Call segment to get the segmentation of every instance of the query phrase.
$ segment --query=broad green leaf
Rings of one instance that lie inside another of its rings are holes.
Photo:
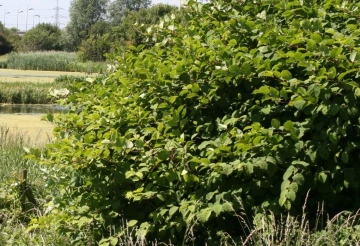
[[[182,170],[181,175],[185,175],[189,172],[185,169],[183,169],[183,172]]]
[[[54,121],[54,117],[53,114],[47,114],[45,117],[46,120],[50,122],[53,122]]]
[[[290,184],[289,189],[290,190],[294,191],[296,193],[298,190],[298,184],[295,182],[294,182]]]
[[[117,237],[111,237],[110,240],[110,244],[114,246],[118,244],[119,240]]]
[[[313,97],[318,98],[320,94],[321,90],[320,86],[316,84],[311,84],[308,89],[308,94]]]
[[[183,174],[184,181],[187,182],[200,182],[200,179],[198,178],[199,177],[193,174],[185,174],[184,176]]]
[[[283,175],[283,180],[287,180],[292,176],[295,169],[294,166],[292,166],[292,165],[288,167]]]
[[[261,143],[261,140],[265,137],[261,136],[258,136],[254,138],[253,143],[255,145],[257,145]]]
[[[266,115],[270,114],[271,110],[270,104],[269,106],[262,108],[261,111],[263,113]]]
[[[296,106],[294,107],[300,110],[303,109],[306,104],[306,101],[301,98],[303,97],[299,97],[294,100],[296,101],[293,101],[293,105]]]
[[[349,188],[350,186],[350,182],[348,180],[344,180],[344,182],[343,183],[345,188]]]
[[[138,222],[137,220],[130,220],[127,224],[128,227],[132,227],[136,225]]]
[[[249,63],[243,63],[240,68],[241,75],[242,74],[246,76],[250,75],[252,73],[252,69]]]
[[[332,49],[329,54],[330,56],[330,57],[334,58],[338,58],[338,56],[342,53],[342,49],[341,47],[337,47],[333,49]]]
[[[348,151],[343,151],[341,157],[343,162],[346,164],[348,163],[349,157]]]
[[[302,185],[303,184],[305,179],[304,180],[304,176],[300,173],[295,174],[292,178],[292,180],[298,184],[298,185]]]
[[[324,172],[322,172],[318,174],[318,181],[324,184],[326,182],[327,178],[327,174]]]
[[[313,33],[311,36],[311,39],[317,43],[319,43],[323,40],[322,39],[321,35],[317,33]]]
[[[347,70],[347,71],[340,74],[339,73],[338,80],[341,81],[342,81],[346,75],[357,72],[359,70],[357,69],[349,69],[351,70]]]
[[[270,92],[269,88],[266,86],[262,86],[257,90],[256,91],[265,95],[268,95]]]
[[[351,53],[349,58],[351,62],[354,62],[357,57],[357,51],[355,50],[353,50],[352,53]]]
[[[335,145],[337,144],[338,140],[338,138],[336,132],[331,132],[329,135],[329,139],[331,142],[332,143]]]
[[[229,71],[232,76],[236,76],[240,74],[241,74],[241,70],[239,66],[237,65],[233,65],[229,66]]]
[[[179,96],[171,96],[169,100],[169,101],[171,104],[175,102],[178,97]]]
[[[295,160],[290,164],[297,166],[305,167],[309,166],[309,163],[305,162],[306,161]]]
[[[206,209],[201,210],[198,216],[199,220],[202,222],[207,222],[209,219],[211,215],[211,211],[212,212],[210,208],[206,208]]]
[[[127,139],[125,139],[125,146],[123,146],[129,149],[133,148],[134,145],[133,142]]]
[[[355,91],[356,98],[357,96],[359,99],[360,95],[360,88],[356,88]]]
[[[282,183],[281,184],[281,190],[282,192],[288,189],[288,188],[291,183],[287,178],[285,181],[284,179]]]
[[[329,78],[332,79],[334,79],[336,77],[337,73],[337,71],[335,67],[331,67],[328,71],[327,73]]]
[[[169,214],[171,218],[173,214],[178,211],[179,207],[175,206],[171,207],[169,210]]]
[[[260,75],[257,76],[262,77],[274,77],[274,75],[272,71],[264,71],[258,74]]]
[[[290,211],[291,207],[291,204],[290,200],[286,200],[283,206],[286,210]]]
[[[286,193],[286,197],[291,201],[294,202],[296,198],[296,194],[293,190],[289,190],[287,194]]]
[[[170,152],[166,150],[162,150],[158,153],[158,157],[160,160],[164,160],[163,161],[168,159],[170,155]]]
[[[283,207],[287,199],[286,196],[281,196],[279,199],[279,204],[282,208]]]
[[[285,122],[284,125],[284,129],[287,131],[291,131],[293,129],[294,125],[292,121],[289,120]]]
[[[316,47],[316,42],[312,40],[310,40],[308,41],[306,46],[308,51],[314,51]]]
[[[215,204],[211,206],[212,211],[213,210],[217,217],[223,210],[223,206],[221,204],[217,203],[215,203]]]
[[[271,122],[271,126],[275,128],[275,129],[279,129],[280,127],[280,121],[276,119],[272,119]]]
[[[290,71],[286,70],[283,70],[281,73],[281,78],[283,78],[285,80],[291,80],[292,79],[292,75]]]

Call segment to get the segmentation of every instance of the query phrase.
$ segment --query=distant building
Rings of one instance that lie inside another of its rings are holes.
[[[20,36],[25,36],[23,35],[27,32],[23,31],[17,31],[17,34]]]

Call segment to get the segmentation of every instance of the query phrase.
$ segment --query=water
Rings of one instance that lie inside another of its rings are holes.
[[[26,104],[24,105],[4,104],[0,104],[0,114],[41,114],[56,113],[60,113],[65,112],[68,110],[66,108],[56,105],[30,105]]]

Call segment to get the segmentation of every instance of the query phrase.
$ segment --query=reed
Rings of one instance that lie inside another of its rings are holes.
[[[5,104],[50,104],[55,103],[55,99],[49,96],[49,89],[60,89],[65,87],[69,84],[63,82],[61,83],[28,83],[18,82],[12,83],[0,82],[0,103]]]
[[[6,63],[1,66],[11,69],[31,70],[54,71],[84,72],[89,74],[94,73],[103,73],[106,69],[106,63],[100,62],[93,62],[89,61],[85,62],[81,62],[77,59],[77,55],[73,52],[51,51],[45,52],[36,52],[16,53],[12,53],[7,56]]]

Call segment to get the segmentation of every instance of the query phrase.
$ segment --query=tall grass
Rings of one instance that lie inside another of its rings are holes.
[[[0,68],[7,68],[7,55],[2,55],[4,56],[0,56]]]
[[[53,51],[49,51],[47,52],[36,52],[16,53],[12,53],[7,56],[6,67],[10,69],[32,70],[55,71],[84,72],[87,73],[101,73],[105,72],[106,68],[106,64],[103,62],[82,62],[78,61],[76,53],[71,52]]]
[[[29,146],[31,142],[29,138],[20,130],[14,129],[10,130],[10,128],[1,125],[0,128],[0,245],[70,245],[65,237],[58,234],[55,229],[50,229],[46,231],[38,232],[28,232],[27,229],[28,222],[33,218],[39,216],[43,213],[40,207],[46,202],[46,185],[43,178],[44,173],[38,164],[28,159],[24,158],[25,153],[24,148]],[[36,198],[39,208],[32,208],[27,211],[23,212],[20,202],[19,181],[19,174],[23,169],[27,169],[29,174],[28,178],[28,182]]]
[[[11,104],[50,104],[55,103],[55,99],[50,97],[49,96],[49,89],[60,89],[66,87],[68,83],[25,83],[21,82],[9,83],[0,83],[0,103]]]

